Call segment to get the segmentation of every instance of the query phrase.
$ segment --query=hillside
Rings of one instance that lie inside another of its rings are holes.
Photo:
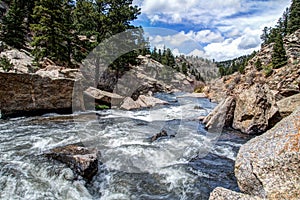
[[[294,33],[285,37],[284,40],[284,46],[287,53],[288,63],[284,66],[278,69],[272,69],[269,67],[272,61],[273,44],[263,46],[261,50],[250,60],[245,68],[245,73],[243,74],[237,72],[231,75],[225,76],[221,78],[211,81],[209,85],[206,89],[208,96],[213,100],[219,102],[227,96],[225,95],[238,95],[243,91],[249,88],[256,83],[260,83],[267,84],[271,90],[276,91],[276,99],[279,100],[285,97],[290,96],[294,94],[299,93],[299,87],[298,85],[300,81],[299,74],[300,59],[299,55],[300,51],[300,29]],[[258,69],[256,65],[258,59],[261,63],[262,67]]]
[[[176,62],[175,69],[191,77],[193,77],[197,80],[206,82],[217,78],[221,75],[219,75],[219,70],[216,63],[210,60],[206,59],[196,56],[182,56],[184,55],[176,57]]]

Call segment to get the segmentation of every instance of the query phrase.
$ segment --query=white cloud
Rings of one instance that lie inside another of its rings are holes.
[[[210,58],[213,59],[213,58],[217,60],[218,61],[232,59],[240,56],[243,55],[251,54],[254,50],[259,50],[261,41],[260,43],[259,35],[255,34],[257,32],[256,31],[248,29],[246,29],[243,35],[235,39],[229,38],[223,41],[224,42],[214,43],[208,44],[208,45],[204,47],[205,54]]]
[[[174,34],[174,30],[173,32],[172,30],[173,34],[169,34],[165,36],[158,35],[152,36],[149,37],[150,43],[154,46],[158,46],[163,44],[169,47],[176,48],[182,48],[183,45],[187,45],[187,43],[191,44],[192,43],[196,44],[201,43],[205,43],[220,42],[224,41],[224,39],[220,32],[215,32],[208,30],[201,30],[203,31],[193,32],[195,31],[190,31],[187,33],[183,32],[185,31],[178,32]]]
[[[209,1],[199,0],[162,0],[158,1],[152,0],[134,0],[134,3],[141,6],[143,15],[154,25],[158,22],[175,27],[180,23],[182,28],[180,32],[169,34],[162,34],[156,33],[150,40],[153,46],[162,47],[165,45],[173,49],[179,49],[174,53],[196,54],[203,55],[203,57],[209,56],[211,59],[222,60],[228,59],[247,54],[259,48],[261,42],[259,37],[262,33],[262,29],[266,26],[274,26],[286,7],[290,6],[290,0],[213,0]],[[189,27],[194,29],[189,31]],[[200,29],[196,30],[197,26]],[[199,46],[206,44],[206,46]]]
[[[186,34],[186,36],[187,36],[197,41],[197,42],[204,43],[219,42],[224,40],[224,39],[220,32],[213,32],[210,30],[204,30],[197,32],[191,31]]]
[[[194,50],[187,54],[189,56],[196,56],[204,58],[208,58],[209,57],[204,51],[197,49]]]
[[[178,48],[176,48],[172,50],[172,54],[175,56],[185,55],[183,54],[185,53],[180,52]]]

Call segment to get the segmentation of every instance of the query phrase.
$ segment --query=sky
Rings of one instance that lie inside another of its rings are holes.
[[[284,11],[286,7],[290,6],[292,0],[133,0],[133,5],[138,5],[141,9],[142,14],[132,24],[143,27],[152,47],[163,48],[164,45],[172,50],[174,55],[179,55],[181,54],[198,56],[219,61],[226,60],[249,54],[256,50],[260,50],[261,41],[260,36],[264,27],[274,27]]]

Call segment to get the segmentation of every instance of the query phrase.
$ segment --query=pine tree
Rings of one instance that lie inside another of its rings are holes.
[[[33,17],[38,23],[31,25],[31,29],[34,35],[33,38],[32,45],[34,48],[33,53],[37,61],[39,61],[45,57],[47,57],[51,59],[58,64],[71,64],[70,55],[70,48],[72,37],[70,34],[71,30],[70,20],[71,12],[70,14],[71,9],[70,7],[72,2],[68,0],[40,0],[34,8]]]
[[[172,52],[168,47],[166,51],[167,66],[174,67],[175,65],[175,58],[172,53]]]
[[[97,11],[95,6],[93,2],[92,1],[82,0],[77,0],[76,3],[76,8],[75,8],[73,13],[74,21],[74,25],[76,29],[77,34],[82,35],[89,37],[95,34],[96,34],[96,17]]]
[[[187,65],[185,62],[182,64],[182,73],[186,75],[187,75],[188,72]]]
[[[290,12],[288,24],[288,33],[290,34],[294,32],[299,29],[300,29],[300,0],[292,0],[292,3],[290,8]]]
[[[273,68],[279,68],[286,64],[287,64],[287,59],[286,52],[283,45],[283,40],[282,35],[278,32],[276,37],[275,39],[275,43],[273,48],[272,59]]]
[[[162,59],[162,53],[160,48],[158,51],[157,61],[161,63]]]
[[[3,17],[1,35],[1,39],[9,45],[14,47],[18,49],[24,48],[26,40],[26,30],[24,24],[25,14],[24,16],[25,11],[21,8],[18,0],[13,0],[11,3],[8,13]]]
[[[268,27],[264,27],[263,32],[263,33],[260,37],[263,42],[263,44],[268,44],[269,36],[269,28]]]
[[[256,63],[255,61],[255,66],[258,71],[262,70],[262,64],[260,59],[257,59]]]
[[[109,8],[105,11],[107,14],[107,19],[106,23],[111,25],[110,26],[112,27],[109,28],[112,34],[120,33],[130,28],[134,28],[135,27],[130,24],[131,21],[135,20],[140,13],[140,9],[136,6],[132,6],[132,4],[133,0],[102,0],[102,2],[107,2],[108,6],[107,8]]]
[[[151,56],[153,59],[157,61],[158,60],[158,56],[157,49],[155,46],[151,54]]]

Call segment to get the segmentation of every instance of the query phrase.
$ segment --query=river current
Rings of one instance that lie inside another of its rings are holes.
[[[182,199],[208,199],[210,191],[219,186],[238,191],[238,187],[233,173],[234,163],[238,150],[249,138],[244,136],[237,132],[227,130],[221,133],[209,133],[197,118],[202,115],[207,115],[216,105],[203,98],[179,97],[183,94],[158,94],[157,97],[169,102],[170,104],[149,109],[134,111],[122,111],[117,109],[79,113],[68,115],[49,114],[37,117],[25,117],[0,120],[0,199],[101,199],[106,200],[147,199]],[[73,172],[62,163],[45,158],[43,153],[53,148],[82,141],[85,146],[98,149],[101,153],[98,172],[91,182],[78,178],[74,178]],[[162,130],[166,130],[169,136],[152,142],[150,138]]]

